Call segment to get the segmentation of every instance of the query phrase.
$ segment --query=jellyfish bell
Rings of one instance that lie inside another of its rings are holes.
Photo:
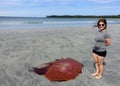
[[[71,58],[65,58],[67,59],[61,58],[63,59],[58,59],[52,62],[41,64],[45,66],[37,67],[33,67],[33,70],[32,71],[40,75],[45,75],[46,78],[52,81],[65,81],[73,79],[78,75],[83,72],[82,71],[83,64],[82,64],[79,62]]]

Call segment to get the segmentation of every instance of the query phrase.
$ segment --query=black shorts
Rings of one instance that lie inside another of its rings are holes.
[[[93,53],[97,54],[97,55],[105,57],[107,53],[107,51],[100,52],[93,50]]]

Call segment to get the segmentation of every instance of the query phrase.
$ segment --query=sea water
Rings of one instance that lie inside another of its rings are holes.
[[[39,29],[42,28],[51,28],[56,27],[54,28],[59,27],[69,27],[74,26],[72,27],[83,26],[92,26],[96,24],[98,19],[96,18],[54,18],[38,17],[0,17],[0,29],[32,29],[36,28],[34,29],[39,28]],[[114,18],[116,19],[112,18],[110,19],[109,17],[107,20],[109,24],[120,24],[120,19],[118,18]]]

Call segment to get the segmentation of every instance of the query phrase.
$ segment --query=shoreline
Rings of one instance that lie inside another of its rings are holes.
[[[4,30],[6,31],[9,30],[7,31],[12,30],[10,31],[14,30],[13,31],[17,30],[15,31],[20,30],[37,30],[50,29],[56,29],[54,30],[59,29],[66,29],[79,28],[86,28],[84,27],[89,28],[97,28],[93,26],[95,25],[93,24],[94,25],[90,25],[76,26],[65,26],[51,27],[44,27],[38,28],[32,27],[34,28],[14,28],[16,27],[12,28],[13,27],[9,28],[0,28],[0,31],[4,31]],[[108,24],[108,27],[113,26],[118,26],[116,27],[120,26],[120,24]]]

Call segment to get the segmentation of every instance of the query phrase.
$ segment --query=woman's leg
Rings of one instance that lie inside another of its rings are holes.
[[[99,74],[94,78],[101,79],[103,75],[104,67],[103,63],[104,61],[104,57],[100,56],[98,56],[98,60],[99,70]]]
[[[99,70],[98,59],[98,55],[94,53],[92,53],[93,57],[92,55],[94,62],[95,60],[95,66],[96,72],[91,75],[93,76],[97,76],[99,74]]]

